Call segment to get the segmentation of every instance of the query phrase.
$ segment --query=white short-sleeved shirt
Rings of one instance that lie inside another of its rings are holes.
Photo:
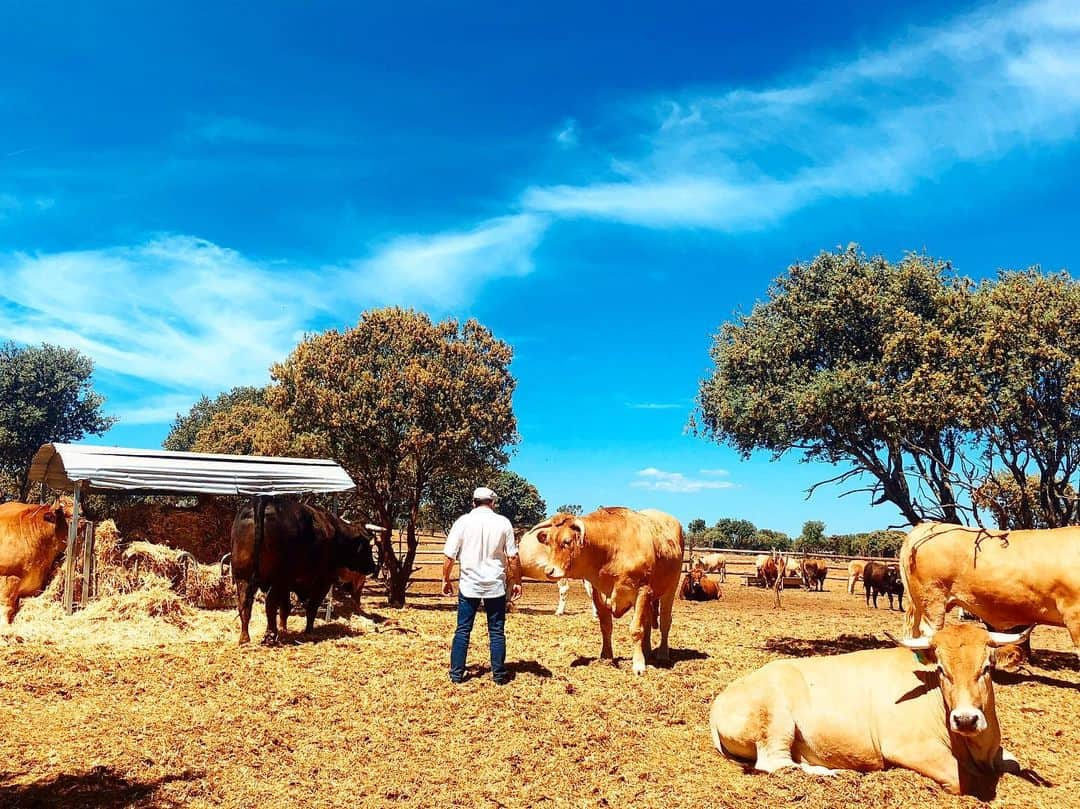
[[[444,555],[458,561],[460,567],[459,590],[462,595],[472,598],[494,598],[506,595],[506,559],[516,557],[518,552],[512,526],[508,519],[485,506],[479,506],[456,520],[448,534],[444,548]]]

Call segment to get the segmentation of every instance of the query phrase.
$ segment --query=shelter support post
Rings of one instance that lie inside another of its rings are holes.
[[[94,554],[95,525],[88,521],[83,532],[83,545],[82,586],[80,604],[81,608],[85,608],[89,603],[91,596],[91,583],[95,577],[93,568]]]
[[[73,613],[74,577],[74,551],[80,513],[81,497],[81,486],[77,481],[73,491],[73,507],[72,516],[68,528],[68,535],[65,558],[65,576],[63,602],[65,613],[69,615]]]

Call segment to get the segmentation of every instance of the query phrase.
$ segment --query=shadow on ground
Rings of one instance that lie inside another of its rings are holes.
[[[871,649],[893,648],[894,644],[887,640],[880,639],[872,635],[860,635],[842,634],[835,638],[827,639],[811,639],[788,637],[778,637],[767,639],[762,648],[771,653],[800,657],[841,654]]]
[[[0,805],[10,809],[118,809],[133,806],[178,807],[183,805],[182,801],[166,800],[156,794],[162,785],[176,781],[190,781],[202,778],[202,774],[188,771],[149,781],[140,781],[127,778],[107,767],[95,767],[86,772],[65,774],[28,784],[11,784],[12,775],[0,775]]]

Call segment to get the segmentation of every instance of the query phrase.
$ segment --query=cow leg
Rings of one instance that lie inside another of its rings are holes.
[[[564,577],[558,580],[558,591],[559,593],[557,607],[555,611],[555,615],[562,615],[565,613],[570,585],[570,580]]]
[[[278,602],[280,597],[277,586],[273,584],[267,591],[265,601],[266,623],[266,629],[262,643],[265,645],[273,645],[277,643],[279,639],[277,623]]]
[[[593,618],[598,618],[598,611],[594,600],[594,589],[592,584],[588,580],[584,580],[583,585],[587,596],[591,602],[591,607]]]
[[[287,594],[280,601],[278,605],[279,617],[279,627],[281,636],[287,634],[287,623],[291,610],[291,595]]]
[[[1080,662],[1080,607],[1074,610],[1064,612],[1063,616],[1063,620],[1069,633],[1079,660]]]
[[[19,577],[13,576],[0,577],[0,609],[2,609],[4,620],[9,627],[12,623],[20,605],[20,591],[21,581]]]
[[[665,662],[670,660],[669,636],[672,620],[673,605],[676,597],[676,588],[672,589],[661,596],[659,600],[659,619],[660,643],[656,652],[656,659]]]
[[[650,606],[652,600],[650,588],[646,587],[640,587],[637,592],[633,613],[633,620],[631,630],[633,645],[632,657],[633,661],[633,673],[639,675],[644,674],[646,668],[645,657],[647,650],[644,646],[644,640],[646,632],[646,627],[651,625]]]
[[[250,642],[249,625],[256,588],[246,579],[237,579],[235,583],[238,609],[241,627],[241,632],[239,642],[242,645]]]
[[[612,615],[609,607],[603,600],[598,590],[593,588],[592,594],[594,609],[600,624],[602,639],[601,659],[614,659],[611,639],[612,635],[613,621]]]
[[[326,596],[329,591],[329,585],[326,588],[317,590],[304,602],[306,617],[306,623],[304,633],[309,634],[313,631],[316,615]]]

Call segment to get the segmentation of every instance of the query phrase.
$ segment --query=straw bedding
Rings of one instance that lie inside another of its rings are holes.
[[[0,806],[375,807],[601,807],[797,805],[811,809],[851,806],[975,807],[975,799],[950,797],[931,782],[906,770],[818,779],[795,771],[751,775],[713,751],[706,722],[711,699],[729,681],[775,657],[848,651],[880,644],[883,630],[898,631],[901,613],[870,609],[835,585],[825,593],[786,592],[783,610],[772,609],[772,593],[727,583],[722,602],[677,603],[673,631],[674,663],[636,678],[630,673],[628,629],[621,620],[614,631],[618,666],[596,661],[600,636],[577,587],[572,590],[570,615],[554,617],[555,588],[527,584],[523,608],[507,620],[512,683],[499,689],[487,675],[483,619],[478,620],[470,657],[473,677],[455,688],[445,675],[454,617],[452,600],[417,594],[404,612],[375,607],[377,596],[365,594],[368,615],[319,623],[310,642],[295,633],[277,648],[238,647],[235,615],[184,607],[182,623],[121,606],[123,596],[65,620],[54,603],[31,598],[0,650]],[[1065,632],[1041,627],[1032,639],[1038,654],[1027,673],[998,678],[997,701],[1007,748],[1056,786],[1039,788],[1012,776],[1002,779],[996,804],[1011,807],[1080,807],[1079,672]],[[262,615],[255,615],[252,635],[262,635]]]

